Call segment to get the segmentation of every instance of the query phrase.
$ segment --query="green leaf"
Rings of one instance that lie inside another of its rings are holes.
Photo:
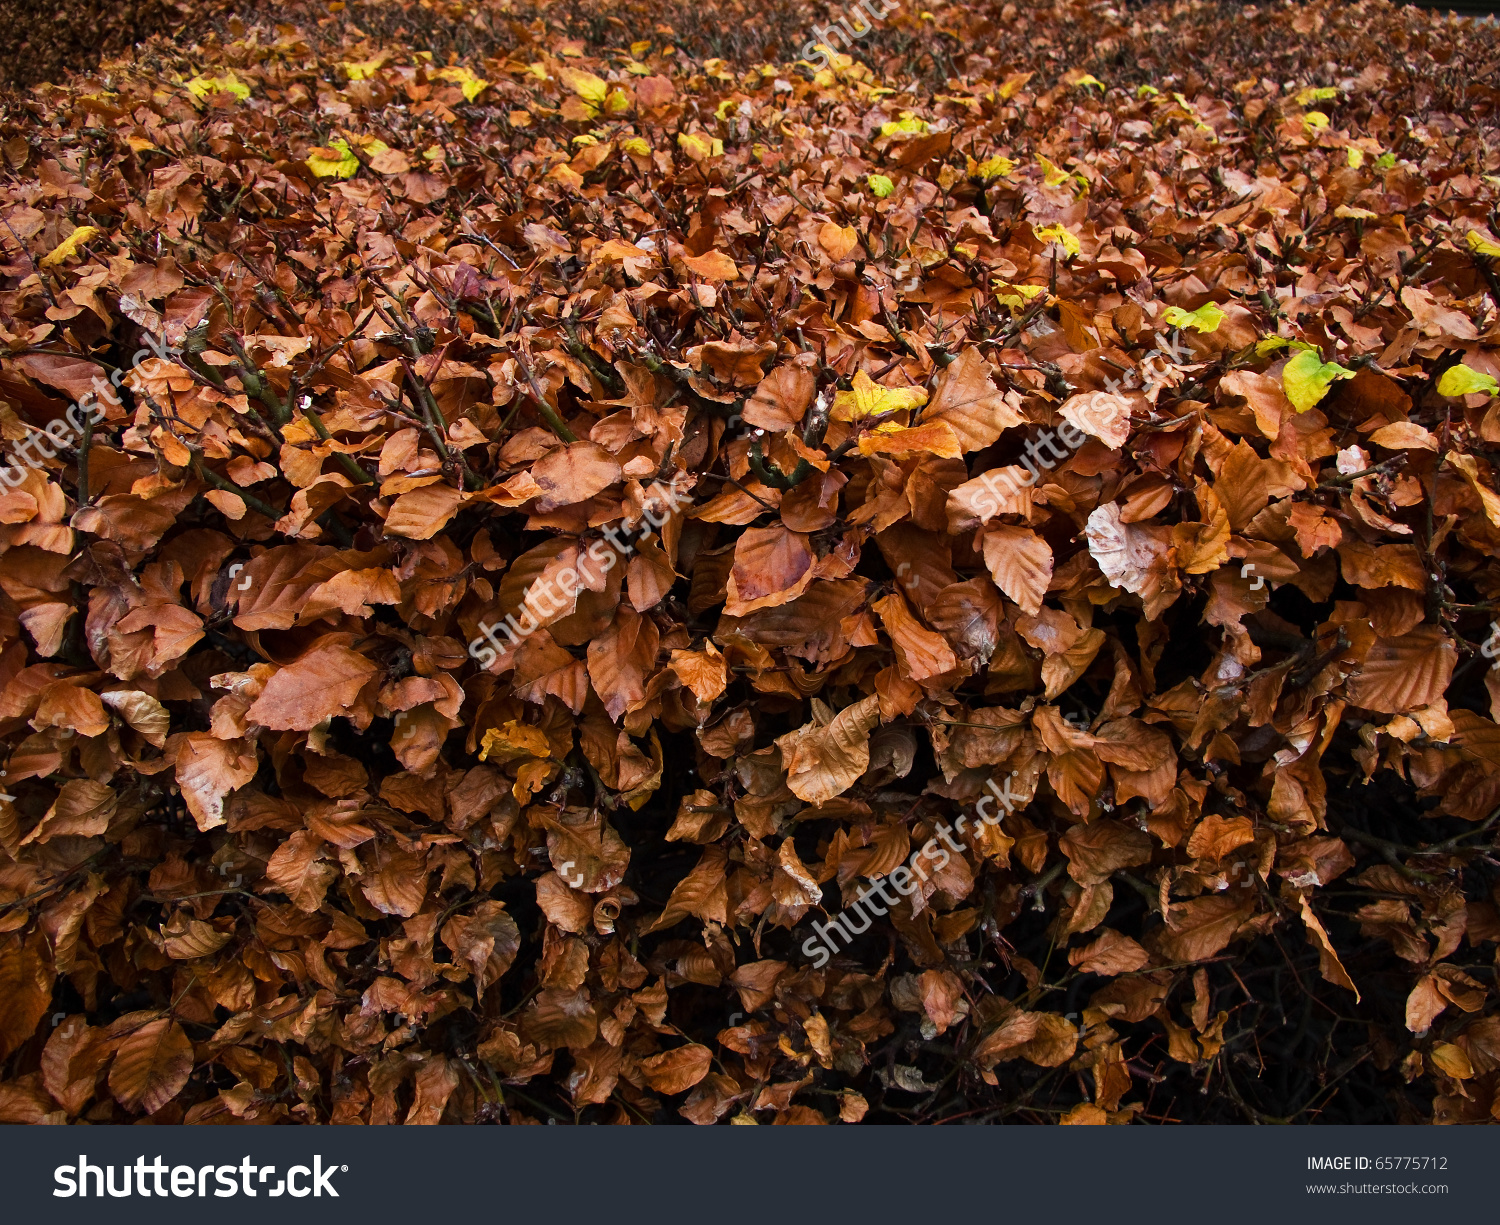
[[[1256,344],[1255,351],[1258,356],[1263,356],[1289,346],[1295,350],[1317,351],[1315,347],[1308,342],[1280,336],[1271,336],[1263,339]]]
[[[894,192],[894,183],[889,177],[877,174],[870,174],[867,178],[867,184],[872,194],[881,200],[888,197]]]
[[[1292,356],[1283,369],[1283,387],[1288,398],[1298,413],[1309,411],[1323,399],[1334,381],[1353,377],[1355,372],[1334,363],[1324,363],[1316,350],[1305,349]]]
[[[1168,307],[1164,313],[1164,319],[1171,326],[1179,328],[1189,327],[1201,333],[1214,333],[1226,315],[1217,305],[1211,301],[1191,312],[1178,307]]]
[[[1500,385],[1493,376],[1475,370],[1464,364],[1459,364],[1446,370],[1439,379],[1437,389],[1440,395],[1448,397],[1459,397],[1476,393],[1481,393],[1492,396],[1500,390]]]
[[[1376,159],[1375,165],[1377,169],[1386,170],[1393,168],[1396,161],[1395,154],[1391,152],[1387,152]]]

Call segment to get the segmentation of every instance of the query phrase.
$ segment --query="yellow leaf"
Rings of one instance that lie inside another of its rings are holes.
[[[867,183],[872,194],[881,200],[888,197],[894,192],[894,182],[886,176],[877,174],[869,174],[867,178]]]
[[[689,159],[695,162],[701,162],[712,156],[723,155],[723,141],[715,137],[711,140],[699,134],[686,134],[680,133],[677,138],[677,143]]]
[[[1358,148],[1353,146],[1349,146],[1346,151],[1347,155],[1347,163],[1350,168],[1361,168],[1364,162],[1364,152]]]
[[[305,164],[319,177],[334,177],[345,179],[352,177],[359,170],[359,162],[347,143],[343,138],[335,138],[328,148],[316,148],[305,160]]]
[[[1334,99],[1338,96],[1338,89],[1331,87],[1308,87],[1299,92],[1295,98],[1296,105],[1306,107],[1312,103]]]
[[[1030,72],[1016,73],[1008,75],[996,92],[1001,99],[1008,100],[1013,97],[1024,87],[1034,74]]]
[[[1319,353],[1313,350],[1303,350],[1292,356],[1283,369],[1283,385],[1285,393],[1297,412],[1306,412],[1322,400],[1335,380],[1353,378],[1356,373],[1335,363],[1323,363]]]
[[[476,76],[472,71],[465,67],[445,68],[434,75],[439,79],[458,84],[466,100],[471,101],[488,86],[489,82]]]
[[[1164,313],[1164,321],[1175,328],[1191,328],[1202,333],[1211,333],[1216,331],[1225,316],[1224,312],[1213,302],[1209,302],[1194,311],[1190,312],[1178,307],[1168,307]]]
[[[1327,128],[1330,122],[1329,117],[1321,111],[1307,111],[1303,117],[1304,123],[1309,130],[1319,130]]]
[[[1445,1074],[1457,1080],[1469,1079],[1475,1075],[1474,1069],[1466,1052],[1459,1046],[1449,1043],[1440,1042],[1435,1044],[1431,1052],[1432,1062]]]
[[[202,98],[213,92],[229,93],[240,99],[248,98],[251,93],[250,88],[238,80],[233,73],[230,72],[219,78],[208,78],[200,75],[187,82],[186,87],[194,97]]]
[[[967,173],[970,178],[986,183],[1009,176],[1016,166],[1015,162],[1003,156],[997,155],[978,163],[972,157],[967,160]]]
[[[74,254],[79,246],[90,241],[101,232],[98,227],[86,225],[77,228],[55,248],[41,260],[41,266],[50,267],[61,263]]]
[[[595,106],[603,106],[609,89],[608,83],[594,74],[581,70],[570,68],[560,68],[557,76],[568,89],[588,103]]]
[[[1466,242],[1472,252],[1479,255],[1489,257],[1500,257],[1500,245],[1486,238],[1476,230],[1470,230],[1466,235]]]
[[[1081,251],[1081,244],[1078,238],[1061,223],[1034,230],[1036,238],[1045,244],[1056,243],[1062,247],[1068,256],[1078,255]]]
[[[900,119],[886,122],[882,126],[880,130],[880,136],[913,135],[919,135],[927,133],[930,129],[930,124],[910,111],[905,111]]]
[[[837,392],[830,413],[835,420],[853,421],[897,411],[919,407],[927,403],[927,393],[919,387],[889,388],[875,383],[862,369],[852,379],[852,390]]]
[[[1500,388],[1493,376],[1460,363],[1444,371],[1437,384],[1438,395],[1449,397],[1456,397],[1479,393],[1494,396]]]
[[[1044,172],[1044,183],[1050,187],[1056,187],[1068,182],[1072,177],[1068,172],[1057,166],[1045,156],[1038,155],[1038,162]]]
[[[1084,87],[1097,86],[1103,93],[1106,89],[1105,84],[1097,78],[1090,74],[1084,74],[1070,84]]]
[[[634,156],[648,157],[651,152],[651,148],[647,141],[637,136],[625,140],[620,146],[623,151]]]
[[[996,294],[998,303],[1014,311],[1023,310],[1030,301],[1045,292],[1045,287],[1036,285],[1022,284],[1011,285],[1001,281],[996,282]]]
[[[382,65],[385,59],[385,55],[380,55],[367,61],[351,62],[345,62],[341,65],[349,80],[371,79]]]

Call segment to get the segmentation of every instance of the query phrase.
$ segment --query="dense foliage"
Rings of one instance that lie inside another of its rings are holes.
[[[1266,7],[952,4],[890,11],[845,49],[826,24],[858,10],[632,3],[544,9],[386,0],[221,17],[0,105],[0,749],[0,1119],[174,1122],[1485,1121],[1500,1114],[1500,1004],[1496,998],[1500,543],[1500,284],[1494,28],[1370,2]]]

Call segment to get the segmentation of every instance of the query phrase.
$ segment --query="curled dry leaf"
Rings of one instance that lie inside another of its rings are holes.
[[[814,719],[796,731],[786,733],[776,741],[787,773],[787,785],[798,798],[808,803],[821,803],[845,792],[869,767],[869,734],[881,718],[879,698],[872,695],[836,713],[819,701],[814,701]]]

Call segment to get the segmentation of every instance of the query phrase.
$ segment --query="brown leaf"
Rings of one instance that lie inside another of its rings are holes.
[[[943,371],[936,383],[932,399],[922,415],[923,423],[945,423],[958,438],[963,452],[980,450],[996,442],[1004,430],[1021,424],[1023,419],[1018,410],[1007,401],[1006,394],[997,388],[991,378],[993,368],[976,346],[962,351]]]
[[[787,772],[787,786],[800,799],[809,804],[822,803],[846,791],[869,767],[869,732],[880,720],[879,698],[871,695],[835,714],[821,702],[814,699],[814,719],[793,732],[786,733],[776,740]]]
[[[532,467],[531,473],[543,493],[537,504],[537,511],[541,513],[586,500],[621,480],[620,464],[598,444],[586,440],[568,444],[550,452]]]
[[[1149,862],[1152,852],[1151,840],[1144,832],[1117,821],[1102,819],[1070,827],[1059,839],[1059,847],[1069,859],[1068,872],[1075,881],[1084,885],[1101,883],[1117,870]]]
[[[1053,554],[1048,544],[1029,528],[997,524],[993,524],[985,529],[983,547],[985,563],[997,587],[1028,615],[1035,616],[1039,611],[1053,574]]]
[[[660,635],[654,623],[627,606],[621,604],[608,631],[590,642],[587,649],[589,678],[612,719],[617,720],[634,704],[643,700],[646,690],[646,678],[654,671]]]
[[[1422,1034],[1427,1032],[1436,1018],[1448,1005],[1448,1001],[1437,986],[1435,976],[1429,974],[1423,976],[1409,994],[1405,1007],[1405,1020],[1407,1029],[1413,1033]]]
[[[915,617],[905,599],[899,592],[894,592],[872,605],[891,639],[903,677],[916,681],[921,681],[947,673],[958,667],[958,659],[944,637],[925,628]]]
[[[1167,927],[1158,933],[1157,947],[1161,956],[1173,962],[1190,962],[1201,961],[1216,954],[1230,942],[1241,925],[1249,916],[1252,903],[1228,893],[1211,895],[1172,905]]]
[[[708,1047],[698,1044],[690,1044],[661,1054],[645,1058],[640,1061],[641,1070],[651,1088],[658,1092],[669,1095],[684,1092],[704,1078],[712,1065],[712,1053]]]
[[[25,940],[13,933],[0,936],[0,1059],[7,1057],[31,1036],[51,1002],[54,977],[51,952],[44,934],[37,932]]]
[[[440,483],[426,486],[401,494],[393,503],[384,523],[385,534],[416,540],[428,540],[438,533],[452,518],[464,501],[463,493],[452,486]]]
[[[775,433],[799,427],[816,390],[816,379],[813,371],[802,365],[787,363],[778,366],[758,384],[754,393],[746,401],[742,416],[747,424]]]
[[[275,673],[247,712],[247,719],[269,729],[306,731],[334,715],[342,714],[355,703],[360,691],[381,669],[370,659],[342,645],[326,644],[315,648]]]
[[[152,1114],[163,1107],[185,1086],[192,1071],[194,1060],[193,1047],[179,1023],[165,1016],[146,1023],[123,1038],[118,1045],[109,1074],[109,1088],[120,1105],[133,1112]]]
[[[21,841],[22,846],[35,842],[45,842],[54,837],[65,835],[89,837],[105,834],[117,807],[117,797],[111,789],[87,779],[73,779],[63,784],[57,800],[37,824]]]
[[[728,582],[728,597],[725,609],[726,615],[740,617],[761,608],[785,604],[801,595],[812,580],[814,556],[807,535],[776,524],[770,527],[747,529],[736,543],[733,565]]]
[[[1320,920],[1304,895],[1299,898],[1300,913],[1311,941],[1319,953],[1320,973],[1328,981],[1353,992],[1357,1003],[1360,999],[1360,994],[1341,962]]]
[[[289,898],[298,909],[311,914],[319,909],[329,886],[339,873],[337,867],[325,860],[323,840],[310,832],[301,830],[295,832],[273,852],[266,866],[266,880]]]
[[[725,884],[726,852],[716,844],[706,847],[697,865],[675,886],[663,912],[647,930],[658,931],[672,926],[684,918],[691,916],[709,922],[728,923],[728,899]]]
[[[1456,662],[1458,652],[1451,641],[1438,626],[1422,626],[1395,639],[1377,639],[1348,685],[1349,700],[1353,704],[1384,713],[1405,713],[1431,704],[1443,697]]]
[[[1110,976],[1114,976],[1139,970],[1149,964],[1149,955],[1136,941],[1110,928],[1103,928],[1095,940],[1086,946],[1069,950],[1068,961],[1081,972]]]
[[[201,832],[224,824],[223,801],[229,793],[250,783],[257,773],[258,760],[253,743],[245,740],[222,740],[212,735],[200,733],[182,733],[175,737],[176,759],[175,777],[187,805]]]

